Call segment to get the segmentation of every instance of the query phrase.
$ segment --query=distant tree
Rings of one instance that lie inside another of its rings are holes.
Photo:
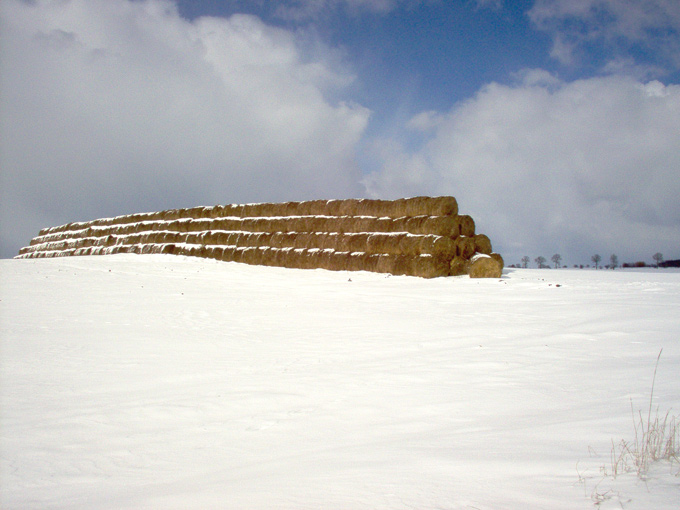
[[[521,260],[522,266],[523,268],[527,268],[530,261],[530,259],[528,256],[524,256]]]
[[[596,254],[592,256],[591,259],[595,264],[595,269],[598,269],[599,262],[601,261],[601,256],[598,254]]]
[[[612,269],[616,269],[617,268],[619,264],[617,255],[613,254],[610,257],[610,266]]]
[[[653,255],[653,258],[656,263],[656,267],[658,268],[663,261],[663,255],[659,252],[658,252]]]
[[[539,269],[545,267],[545,264],[547,260],[542,256],[538,256],[535,260],[536,263]]]
[[[561,262],[561,258],[562,259],[560,254],[554,254],[551,258],[552,262],[553,261],[555,268],[559,268]]]

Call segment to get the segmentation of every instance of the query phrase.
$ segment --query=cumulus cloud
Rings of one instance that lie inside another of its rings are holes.
[[[673,0],[537,0],[528,15],[538,28],[551,34],[553,38],[552,56],[564,64],[576,64],[581,54],[595,48],[600,52],[603,47],[614,53],[614,63],[607,62],[603,65],[618,66],[623,61],[629,61],[635,53],[649,65],[647,72],[658,74],[661,69],[676,70],[680,68],[680,2]],[[636,61],[635,66],[642,65]]]
[[[518,74],[516,85],[487,84],[474,98],[455,106],[450,112],[439,117],[431,138],[421,149],[409,152],[396,143],[376,142],[375,155],[383,160],[383,167],[366,177],[365,183],[372,195],[394,197],[406,194],[452,194],[458,198],[461,210],[475,217],[480,231],[488,234],[511,264],[525,255],[549,257],[560,252],[566,262],[587,263],[596,251],[606,258],[616,252],[621,260],[649,260],[656,250],[671,256],[680,244],[680,181],[676,178],[680,162],[680,86],[653,81],[645,84],[619,76],[586,79],[565,83],[543,71],[534,70]],[[417,126],[432,116],[427,113],[413,119]]]
[[[61,2],[4,0],[1,7],[0,158],[2,169],[2,256],[11,256],[39,227],[102,216],[166,208],[241,201],[283,200],[356,195],[360,193],[360,172],[354,161],[355,147],[367,124],[369,112],[359,105],[341,101],[343,89],[354,77],[335,65],[333,52],[307,35],[268,26],[252,16],[236,15],[229,18],[200,18],[190,22],[180,17],[173,3],[163,0],[70,0]]]

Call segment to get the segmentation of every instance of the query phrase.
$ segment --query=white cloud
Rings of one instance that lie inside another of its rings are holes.
[[[358,195],[360,173],[354,161],[355,147],[365,129],[370,114],[365,108],[341,101],[343,87],[354,79],[348,72],[334,70],[337,56],[309,37],[265,25],[255,17],[237,15],[230,18],[200,18],[192,22],[180,18],[173,3],[162,0],[74,0],[58,2],[4,0],[1,9],[1,137],[3,246],[27,243],[26,232],[18,232],[19,220],[35,234],[40,227],[64,221],[85,220],[98,216],[173,207],[239,201],[278,200]]]
[[[323,16],[338,9],[343,9],[353,15],[364,13],[386,14],[399,7],[412,7],[429,0],[287,0],[289,1],[280,2],[276,10],[276,15],[283,19],[298,21],[305,21]]]
[[[422,149],[412,153],[382,142],[383,168],[368,176],[365,182],[372,195],[387,196],[422,194],[452,194],[458,198],[461,211],[473,215],[481,232],[487,233],[512,264],[524,255],[549,257],[559,251],[566,261],[588,263],[591,253],[600,252],[605,258],[616,252],[621,260],[648,259],[658,250],[670,258],[677,257],[680,244],[680,181],[677,177],[680,158],[680,85],[664,85],[657,81],[644,84],[618,76],[557,83],[542,71],[526,71],[526,79],[514,86],[488,84],[473,99],[458,105],[441,118],[434,135]]]
[[[614,54],[614,60],[631,59],[635,47],[643,53],[652,53],[646,57],[659,61],[655,64],[666,66],[672,70],[680,68],[680,3],[676,0],[537,0],[529,13],[530,18],[538,28],[553,35],[553,47],[550,55],[565,64],[573,64],[589,46],[603,47]]]

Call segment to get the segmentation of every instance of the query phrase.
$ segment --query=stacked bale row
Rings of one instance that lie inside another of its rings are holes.
[[[500,276],[503,258],[493,253],[488,237],[476,233],[472,217],[458,214],[458,205],[453,197],[416,197],[392,201],[376,200],[340,200],[232,205],[173,210],[129,215],[43,229],[19,254],[19,258],[124,253],[164,253],[204,257],[251,264],[298,268],[318,268],[334,270],[362,270],[427,277],[468,274],[472,276]]]

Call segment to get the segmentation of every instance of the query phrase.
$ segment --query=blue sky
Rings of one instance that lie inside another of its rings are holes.
[[[212,1],[164,0],[4,0],[0,6],[0,257],[11,257],[44,226],[150,210],[238,202],[453,194],[463,212],[471,215],[510,264],[560,252],[565,264],[589,263],[594,252],[606,259],[615,252],[621,261],[648,260],[659,250],[667,259],[680,258],[680,2],[673,0],[302,0],[274,2],[259,0]]]

